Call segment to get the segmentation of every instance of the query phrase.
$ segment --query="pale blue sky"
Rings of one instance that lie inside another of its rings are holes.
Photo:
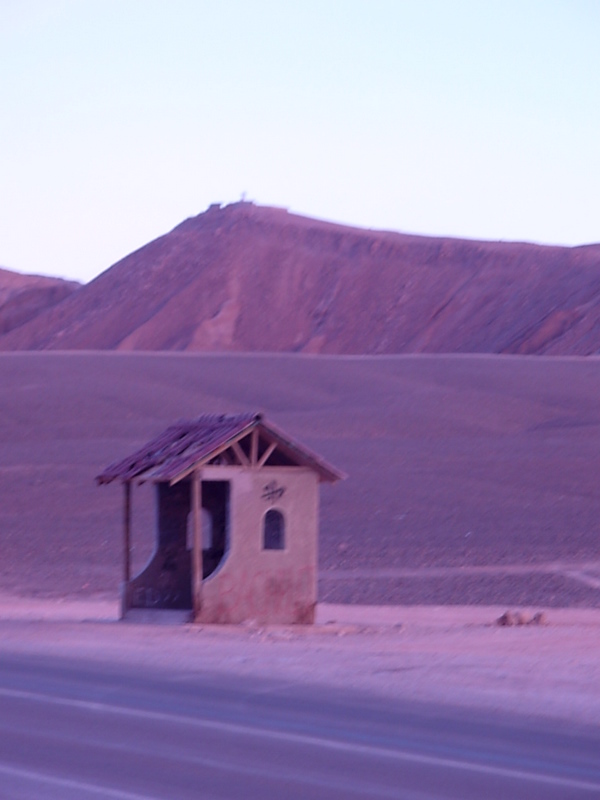
[[[571,244],[600,242],[600,0],[138,0],[0,0],[0,265],[16,270],[90,279],[123,256],[215,202],[234,202],[244,193],[259,204],[283,205],[298,213],[363,226],[430,234]]]

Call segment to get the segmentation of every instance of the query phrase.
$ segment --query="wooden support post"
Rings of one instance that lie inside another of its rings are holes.
[[[272,442],[263,454],[257,464],[259,468],[263,466],[274,451],[278,445],[274,442]]]
[[[131,482],[126,480],[123,484],[124,490],[123,517],[123,583],[121,591],[121,618],[124,618],[129,607],[129,583],[131,576]]]
[[[250,462],[238,442],[233,442],[231,446],[239,461],[242,466],[249,466]]]
[[[259,433],[257,428],[253,428],[251,435],[251,456],[250,460],[252,466],[256,466],[258,458],[258,445]]]
[[[192,514],[193,536],[192,571],[192,593],[194,620],[200,615],[202,601],[202,586],[203,574],[202,551],[202,514],[201,475],[199,471],[194,471],[192,478]]]
[[[124,508],[123,513],[124,535],[124,548],[123,552],[124,560],[124,565],[123,578],[126,585],[129,581],[131,576],[131,482],[127,480],[124,484]]]

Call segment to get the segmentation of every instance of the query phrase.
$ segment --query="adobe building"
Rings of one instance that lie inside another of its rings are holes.
[[[180,609],[195,621],[209,623],[238,623],[248,620],[264,623],[313,623],[317,595],[317,560],[320,482],[334,483],[346,476],[263,419],[261,414],[204,415],[196,419],[177,423],[130,456],[109,466],[96,480],[102,485],[119,479],[124,487],[124,580],[122,590],[122,618],[137,609]],[[156,546],[146,567],[136,577],[131,578],[131,484],[153,481],[156,493]]]

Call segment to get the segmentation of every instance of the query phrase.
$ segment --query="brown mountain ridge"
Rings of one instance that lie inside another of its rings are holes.
[[[89,349],[202,351],[276,351],[347,354],[380,354],[422,352],[521,353],[586,355],[600,352],[600,245],[569,247],[428,237],[354,228],[293,215],[284,210],[241,202],[222,207],[215,205],[118,262],[91,282],[0,335],[0,350]]]
[[[80,287],[79,283],[58,278],[24,274],[0,268],[0,335],[24,324],[44,310],[60,302]]]

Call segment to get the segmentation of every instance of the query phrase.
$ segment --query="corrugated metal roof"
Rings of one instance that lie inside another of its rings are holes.
[[[185,476],[196,465],[205,463],[217,452],[244,437],[255,427],[261,428],[294,463],[310,467],[319,473],[321,479],[332,483],[346,476],[307,448],[292,440],[274,426],[266,423],[260,413],[241,414],[207,414],[189,421],[178,421],[131,455],[108,466],[96,479],[102,485],[116,480],[127,481],[135,480],[176,481]]]
[[[108,483],[116,479],[125,481],[134,479],[151,470],[155,471],[161,466],[178,473],[180,465],[192,464],[202,460],[214,450],[237,436],[260,419],[260,414],[219,415],[206,414],[193,420],[177,422],[144,446],[129,456],[108,466],[97,478],[98,483]]]

